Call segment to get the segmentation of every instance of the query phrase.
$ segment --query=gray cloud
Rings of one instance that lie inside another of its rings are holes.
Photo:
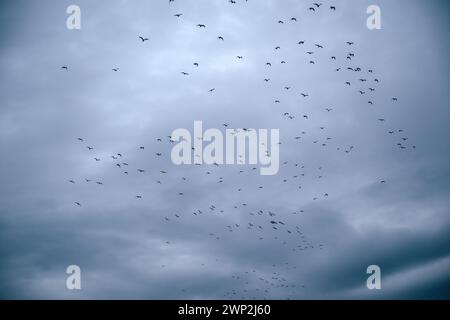
[[[45,1],[0,3],[0,156],[0,297],[5,299],[94,298],[155,299],[231,298],[314,299],[449,299],[449,143],[448,79],[447,1],[378,1],[382,11],[382,31],[367,30],[365,10],[371,1],[328,1],[315,13],[307,12],[311,3],[295,1],[212,1],[111,1],[105,2],[77,1],[82,13],[82,30],[70,31],[64,26],[70,1]],[[202,120],[206,130],[229,122],[231,128],[280,128],[282,165],[277,176],[261,176],[250,166],[176,166],[171,163],[169,135],[175,128],[193,129],[193,120]],[[82,291],[68,291],[65,286],[67,265],[78,264],[82,271]],[[382,269],[382,290],[372,292],[366,288],[366,268],[375,263]],[[274,231],[269,220],[285,222]],[[363,69],[360,73],[346,70],[347,66]],[[282,115],[286,112],[296,117],[291,121]],[[356,54],[351,61],[345,58],[350,51]],[[115,167],[116,162],[126,162],[130,166]],[[137,35],[150,37],[144,44]],[[199,23],[207,24],[205,30],[195,27]],[[329,5],[337,5],[336,13],[329,10]],[[368,85],[357,80],[367,77]],[[119,152],[124,158],[111,159]],[[182,11],[182,18],[172,16]]]

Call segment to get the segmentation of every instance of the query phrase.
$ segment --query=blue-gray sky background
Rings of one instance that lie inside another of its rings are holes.
[[[450,215],[449,142],[450,133],[448,39],[448,1],[350,1],[326,0],[314,14],[308,10],[313,1],[237,0],[235,5],[223,0],[127,1],[1,1],[0,12],[0,297],[18,299],[136,298],[141,299],[243,298],[302,299],[381,299],[450,298]],[[169,158],[172,145],[167,138],[176,127],[192,130],[193,120],[202,120],[205,128],[221,128],[225,122],[232,128],[280,128],[282,165],[277,176],[261,176],[249,166],[174,166]],[[82,291],[67,291],[65,268],[74,263],[82,269]],[[366,289],[366,267],[374,263],[382,267],[382,290]],[[82,29],[69,31],[66,27],[66,8],[73,3],[81,7]],[[366,29],[366,8],[373,3],[381,6],[382,30]],[[277,230],[271,229],[269,211],[276,213],[275,219],[286,223]],[[127,169],[114,167],[118,161],[130,163]],[[361,73],[345,70],[349,66],[362,68]],[[282,115],[285,111],[295,116],[292,121]],[[356,56],[350,61],[345,57],[350,51]],[[124,159],[109,158],[120,152]],[[137,35],[150,38],[143,44]],[[357,81],[361,77],[369,79],[367,84]],[[196,27],[199,22],[207,26],[204,30]],[[139,175],[137,167],[147,171]]]

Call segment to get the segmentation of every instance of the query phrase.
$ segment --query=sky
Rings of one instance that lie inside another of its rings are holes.
[[[0,7],[0,299],[450,299],[450,147],[446,140],[450,135],[448,39],[448,1],[401,0],[353,1],[326,0],[313,12],[313,1],[238,0],[233,4],[225,0],[85,1],[1,1]],[[175,165],[171,160],[171,132],[182,127],[192,132],[194,121],[202,121],[204,128],[280,129],[280,171],[274,176],[261,176],[255,165]],[[81,8],[81,30],[68,30],[66,7],[74,4]],[[72,264],[81,268],[81,290],[68,290],[66,268]],[[381,30],[369,30],[366,25],[368,5],[381,7]],[[369,290],[366,285],[369,265],[380,266],[381,290]]]

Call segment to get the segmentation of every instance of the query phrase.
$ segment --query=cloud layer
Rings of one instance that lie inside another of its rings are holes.
[[[66,8],[73,2],[48,0],[36,2],[17,1],[0,4],[0,156],[0,298],[73,299],[85,298],[174,299],[266,298],[271,299],[448,299],[450,290],[449,180],[449,82],[447,1],[380,1],[383,29],[370,31],[366,27],[368,1],[327,1],[313,13],[308,8],[313,4],[296,1],[196,1],[80,1],[82,30],[66,29]],[[280,128],[280,172],[274,176],[262,176],[251,166],[175,166],[170,159],[172,131],[180,127],[193,131],[193,120],[202,120],[205,128]],[[67,291],[65,269],[74,263],[82,269],[82,291]],[[366,289],[366,267],[373,264],[382,267],[382,290]],[[143,44],[137,36],[149,37]]]

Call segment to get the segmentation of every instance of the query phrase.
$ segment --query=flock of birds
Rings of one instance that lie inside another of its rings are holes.
[[[181,212],[167,213],[160,217],[162,223],[174,224],[178,229],[193,223],[209,229],[205,233],[212,241],[229,241],[236,233],[260,242],[260,246],[278,245],[294,253],[310,250],[323,250],[327,247],[322,243],[311,240],[298,218],[307,213],[306,206],[302,206],[299,200],[298,209],[290,212],[281,212],[276,209],[262,208],[260,201],[252,202],[251,196],[268,189],[266,197],[270,197],[274,185],[265,183],[255,166],[232,166],[233,173],[223,171],[224,166],[216,164],[211,166],[198,165],[189,167],[185,166],[170,170],[170,150],[175,142],[170,135],[154,137],[154,143],[150,145],[136,145],[130,157],[120,151],[111,152],[109,156],[96,154],[97,147],[89,144],[85,137],[78,137],[77,141],[93,162],[116,168],[115,174],[132,179],[137,176],[145,176],[148,182],[160,185],[170,184],[170,188],[165,190],[173,190],[172,201],[181,202],[195,186],[196,179],[207,179],[209,186],[222,187],[236,199],[235,203],[210,203],[203,207],[193,207]],[[282,290],[286,297],[293,297],[307,286],[303,283],[293,283],[283,273],[300,267],[288,261],[271,264],[273,270],[259,270],[258,266],[245,271],[233,273],[229,282],[237,287],[223,293],[223,298],[246,298],[262,299],[273,296],[275,290]],[[331,72],[342,74],[342,89],[366,98],[367,105],[373,106],[378,103],[372,94],[380,89],[381,82],[374,69],[357,65],[357,44],[348,40],[345,45],[349,50],[326,57],[335,64]],[[296,158],[294,161],[281,161],[279,177],[283,174],[283,168],[295,171],[293,176],[279,178],[280,187],[301,194],[307,182],[316,183],[326,178],[324,166],[308,166]],[[323,51],[327,44],[320,43],[309,43],[305,40],[296,40],[295,44],[304,52],[306,64],[314,68],[324,57]],[[319,124],[317,128],[321,138],[312,138],[311,143],[324,147],[334,148],[338,152],[349,154],[355,151],[355,145],[333,145],[334,140],[325,125]],[[309,113],[298,113],[286,110],[280,112],[280,118],[288,122],[286,128],[298,128],[301,121],[315,121]],[[403,128],[386,129],[386,134],[397,136],[399,140],[395,145],[400,149],[416,149],[415,145],[409,144]],[[66,179],[71,184],[87,183],[96,185],[100,188],[106,182],[99,178],[82,177]],[[296,143],[306,141],[307,131],[300,131],[287,138],[287,130],[283,130],[283,143]],[[137,156],[147,157],[149,149],[156,164],[149,168],[138,166],[135,162]],[[322,183],[320,189],[310,200],[319,201],[331,197],[330,193]],[[260,68],[266,74],[270,74],[276,54]],[[145,201],[146,193],[129,194],[130,201]],[[307,9],[312,14],[323,9],[323,3],[314,3]],[[219,228],[213,231],[209,230],[211,216],[218,219]],[[340,111],[334,106],[325,106],[322,111],[324,115]],[[293,85],[287,85],[279,90],[280,95],[295,90]],[[138,35],[136,40],[144,44],[151,40],[148,36]],[[311,98],[311,93],[301,91],[298,96],[307,101]],[[275,108],[283,107],[282,98],[277,98],[272,102]],[[261,81],[267,85],[271,84],[271,76],[262,76]],[[383,125],[388,121],[385,117],[377,117],[373,119]],[[205,94],[214,94],[216,87],[205,88]],[[85,203],[77,199],[73,204],[84,209]],[[164,245],[170,246],[177,245],[172,240],[165,240]],[[336,6],[330,4],[327,9],[332,13],[337,10]],[[196,60],[191,66],[200,69],[201,62]],[[178,12],[173,16],[181,20],[185,14]],[[201,29],[208,28],[205,24],[199,22],[196,26]],[[217,41],[227,41],[223,35],[217,35]],[[180,75],[189,77],[191,73],[181,70]],[[397,97],[389,97],[391,103],[399,102]],[[187,294],[190,288],[180,288],[182,294]],[[281,46],[276,46],[272,49],[277,53],[282,50]],[[237,54],[236,59],[245,61],[245,57]],[[293,23],[297,22],[297,18],[293,17],[288,20]],[[161,269],[169,268],[167,264],[160,264]],[[169,0],[170,6],[175,6],[175,0]],[[119,67],[113,67],[112,72],[119,72]],[[228,128],[231,123],[223,123],[223,128]],[[386,179],[379,179],[379,183],[386,184]],[[277,20],[277,24],[284,24],[285,20]],[[69,72],[69,67],[65,65],[61,68]],[[280,64],[287,64],[287,60],[281,60]],[[236,0],[228,0],[235,6]],[[250,201],[239,201],[248,197]],[[214,263],[220,263],[218,257]],[[201,267],[207,266],[202,262]],[[381,101],[382,105],[388,101]]]

